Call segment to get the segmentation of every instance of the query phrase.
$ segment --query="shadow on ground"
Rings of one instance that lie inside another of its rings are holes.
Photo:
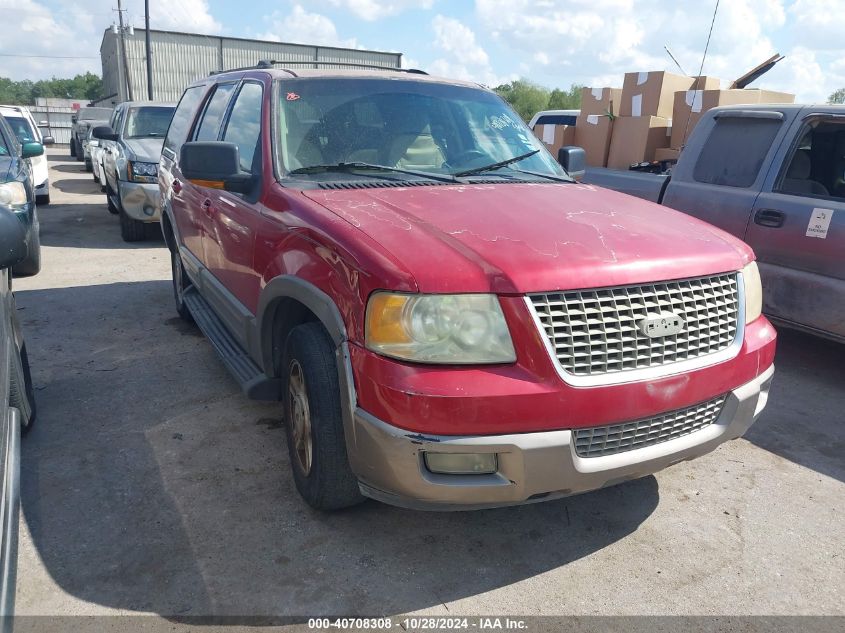
[[[758,446],[796,463],[841,481],[845,482],[845,359],[845,345],[784,328],[779,328],[775,376],[766,410],[744,437]]]
[[[84,600],[121,609],[151,611],[166,615],[294,615],[326,613],[404,613],[492,590],[578,560],[633,533],[658,505],[658,488],[653,477],[571,499],[524,507],[465,513],[417,513],[370,502],[344,513],[313,513],[300,500],[291,481],[282,425],[275,405],[251,403],[242,396],[195,327],[174,319],[168,282],[144,282],[18,292],[18,305],[28,334],[40,418],[23,445],[22,493],[24,514],[40,558],[62,589]]]

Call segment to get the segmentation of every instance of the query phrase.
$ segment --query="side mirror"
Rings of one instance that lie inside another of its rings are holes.
[[[35,142],[27,142],[22,145],[22,158],[31,158],[43,155],[44,153],[44,147],[41,143]]]
[[[0,207],[0,269],[10,268],[24,259],[27,255],[26,232],[23,224],[13,212],[7,209]]]
[[[47,120],[43,120],[38,122],[37,127],[42,128],[44,128],[49,127],[49,123]]]
[[[558,161],[571,177],[577,181],[582,180],[584,176],[586,167],[586,153],[583,148],[576,146],[566,146],[559,149],[558,154]]]
[[[42,139],[42,145],[47,146],[55,144],[55,140],[53,136],[43,136]]]
[[[249,193],[254,185],[253,175],[241,173],[238,146],[232,143],[214,141],[187,142],[181,146],[179,165],[184,178],[200,186],[240,193]]]
[[[106,125],[107,126],[98,126],[93,129],[92,134],[93,137],[98,139],[112,141],[117,141],[119,137],[118,136],[111,127]]]

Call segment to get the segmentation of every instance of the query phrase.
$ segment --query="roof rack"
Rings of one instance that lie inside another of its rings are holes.
[[[428,75],[428,73],[419,69],[411,69],[383,66],[372,64],[353,62],[322,61],[316,60],[292,60],[286,61],[261,59],[255,66],[237,68],[224,70],[212,71],[209,75],[216,75],[225,72],[231,72],[261,69],[271,69],[278,65],[283,66],[282,70],[287,70],[285,66],[295,65],[316,66],[339,66],[344,67],[370,69]],[[292,75],[297,76],[291,70]]]

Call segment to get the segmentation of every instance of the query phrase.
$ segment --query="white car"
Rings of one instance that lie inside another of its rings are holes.
[[[94,181],[100,185],[101,191],[105,191],[105,176],[103,170],[103,156],[104,148],[101,141],[93,136],[93,132],[94,126],[89,129],[88,148]]]
[[[0,113],[5,119],[20,142],[37,142],[43,145],[53,145],[54,139],[50,136],[42,136],[38,126],[27,108],[22,106],[0,105]],[[35,185],[35,200],[37,205],[46,205],[50,203],[49,179],[47,158],[46,153],[33,158],[29,158],[33,173],[33,181]]]
[[[538,112],[533,116],[528,125],[533,130],[536,125],[541,124],[570,125],[575,127],[577,118],[581,110],[547,110]]]

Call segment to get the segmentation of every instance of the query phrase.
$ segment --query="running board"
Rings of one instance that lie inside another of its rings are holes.
[[[192,286],[185,293],[183,299],[196,323],[209,340],[227,368],[249,398],[258,400],[275,401],[279,400],[281,388],[280,380],[267,377],[243,349],[208,304]]]

